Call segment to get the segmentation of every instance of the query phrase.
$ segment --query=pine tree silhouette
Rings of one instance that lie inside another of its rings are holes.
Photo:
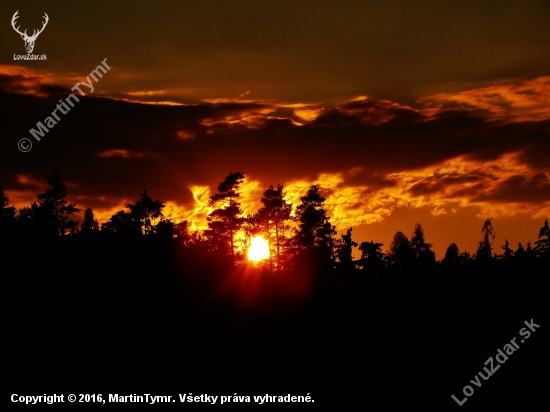
[[[210,203],[216,205],[222,205],[213,211],[208,217],[208,225],[209,229],[203,233],[211,241],[212,252],[217,254],[221,258],[225,255],[229,255],[231,261],[231,265],[235,266],[235,235],[244,222],[240,205],[236,200],[240,195],[239,190],[244,178],[243,172],[230,173],[218,186],[217,190],[218,192],[210,197]]]

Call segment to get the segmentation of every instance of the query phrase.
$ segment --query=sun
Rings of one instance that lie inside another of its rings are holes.
[[[251,238],[250,247],[249,247],[247,256],[250,261],[257,262],[261,261],[261,260],[269,258],[270,255],[268,242],[264,238],[260,236],[256,236]]]

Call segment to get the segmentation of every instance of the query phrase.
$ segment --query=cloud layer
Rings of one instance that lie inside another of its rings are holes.
[[[123,96],[86,96],[27,153],[20,153],[16,147],[19,139],[30,136],[28,131],[47,116],[70,91],[50,77],[14,66],[2,66],[0,72],[0,101],[5,108],[2,125],[0,183],[16,206],[28,205],[45,188],[46,176],[54,170],[63,175],[68,185],[71,201],[83,208],[92,207],[101,219],[105,219],[129,202],[135,202],[144,188],[155,198],[168,202],[167,212],[177,219],[190,219],[196,228],[204,227],[210,208],[206,199],[229,172],[242,171],[247,178],[242,197],[246,212],[254,211],[264,190],[270,185],[283,184],[290,200],[296,203],[311,183],[320,184],[330,213],[338,229],[384,221],[399,207],[428,208],[433,215],[451,214],[465,207],[475,207],[479,215],[510,216],[523,212],[539,218],[550,211],[550,94],[548,76],[526,82],[424,97],[414,106],[362,96],[335,105],[254,101],[245,94],[241,98],[172,105],[133,102]],[[133,98],[147,99],[160,93],[134,93]]]

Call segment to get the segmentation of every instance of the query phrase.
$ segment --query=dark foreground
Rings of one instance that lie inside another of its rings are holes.
[[[312,395],[314,408],[330,402],[365,408],[404,406],[443,410],[460,408],[450,395],[464,400],[463,388],[469,384],[475,391],[461,408],[490,408],[504,405],[525,408],[545,403],[548,338],[546,274],[536,267],[503,271],[479,271],[376,276],[360,271],[310,273],[306,270],[270,275],[257,268],[240,266],[230,271],[220,271],[214,262],[201,262],[171,246],[144,243],[137,245],[111,244],[45,244],[39,242],[7,245],[2,249],[4,294],[7,298],[4,349],[6,394],[101,393],[174,395],[180,394],[239,395],[256,395]],[[519,347],[488,380],[480,380],[481,388],[469,382],[515,337]],[[520,331],[531,318],[540,327],[521,343]]]

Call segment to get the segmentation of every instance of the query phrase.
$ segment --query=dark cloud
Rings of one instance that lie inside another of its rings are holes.
[[[19,10],[21,27],[38,27],[45,10],[50,17],[49,24],[37,40],[35,53],[48,55],[47,64],[28,62],[33,67],[55,73],[85,75],[106,56],[116,71],[102,82],[110,94],[140,91],[162,90],[182,101],[196,101],[207,98],[236,97],[250,90],[250,98],[263,100],[323,102],[343,101],[362,93],[376,98],[413,103],[417,97],[432,92],[454,92],[514,78],[524,79],[547,75],[550,64],[550,9],[546,0],[516,0],[463,2],[426,0],[422,2],[376,0],[367,2],[326,0],[292,2],[281,0],[267,2],[211,0],[196,2],[170,2],[161,7],[153,3],[97,0],[92,3],[38,0],[28,4],[13,0],[4,0],[1,9],[3,21],[8,22],[15,10]],[[5,52],[0,58],[0,64],[13,64],[12,53],[23,53],[23,41],[8,24],[0,25],[0,41]]]
[[[492,190],[480,193],[471,200],[479,202],[523,203],[522,202],[530,203],[550,201],[550,180],[546,174],[542,173],[538,173],[531,177],[521,176],[514,176],[504,180],[500,183]]]
[[[434,176],[423,180],[413,185],[409,190],[413,195],[418,196],[436,193],[438,193],[453,186],[476,183],[485,180],[483,176],[470,173],[462,175],[456,173],[454,174],[439,176]],[[457,197],[457,192],[454,192],[454,196]]]
[[[31,137],[28,131],[55,109],[58,100],[66,97],[66,90],[53,84],[46,84],[49,98],[12,93],[21,78],[4,76],[7,92],[0,93],[0,98],[4,111],[1,172],[3,179],[1,185],[8,191],[22,188],[15,176],[28,175],[44,180],[54,169],[75,185],[69,191],[83,202],[82,207],[109,207],[125,199],[135,199],[146,188],[154,196],[191,205],[193,198],[189,188],[190,184],[214,187],[230,171],[243,171],[266,186],[301,179],[313,181],[322,173],[341,173],[346,186],[367,187],[366,195],[382,189],[396,187],[397,181],[390,175],[425,168],[459,156],[476,161],[492,161],[507,153],[518,153],[526,168],[547,172],[550,161],[550,142],[547,122],[498,122],[465,110],[444,111],[428,116],[413,108],[386,101],[362,100],[324,109],[315,120],[298,125],[293,109],[273,103],[253,102],[198,103],[178,106],[141,104],[103,97],[84,97],[38,142],[30,153],[20,153],[16,148],[18,139]],[[481,195],[479,183],[496,180],[489,172],[439,173],[415,182],[407,192],[414,196],[444,193],[448,198],[472,197],[476,200],[546,201],[546,186],[540,179],[512,180],[491,192]]]

